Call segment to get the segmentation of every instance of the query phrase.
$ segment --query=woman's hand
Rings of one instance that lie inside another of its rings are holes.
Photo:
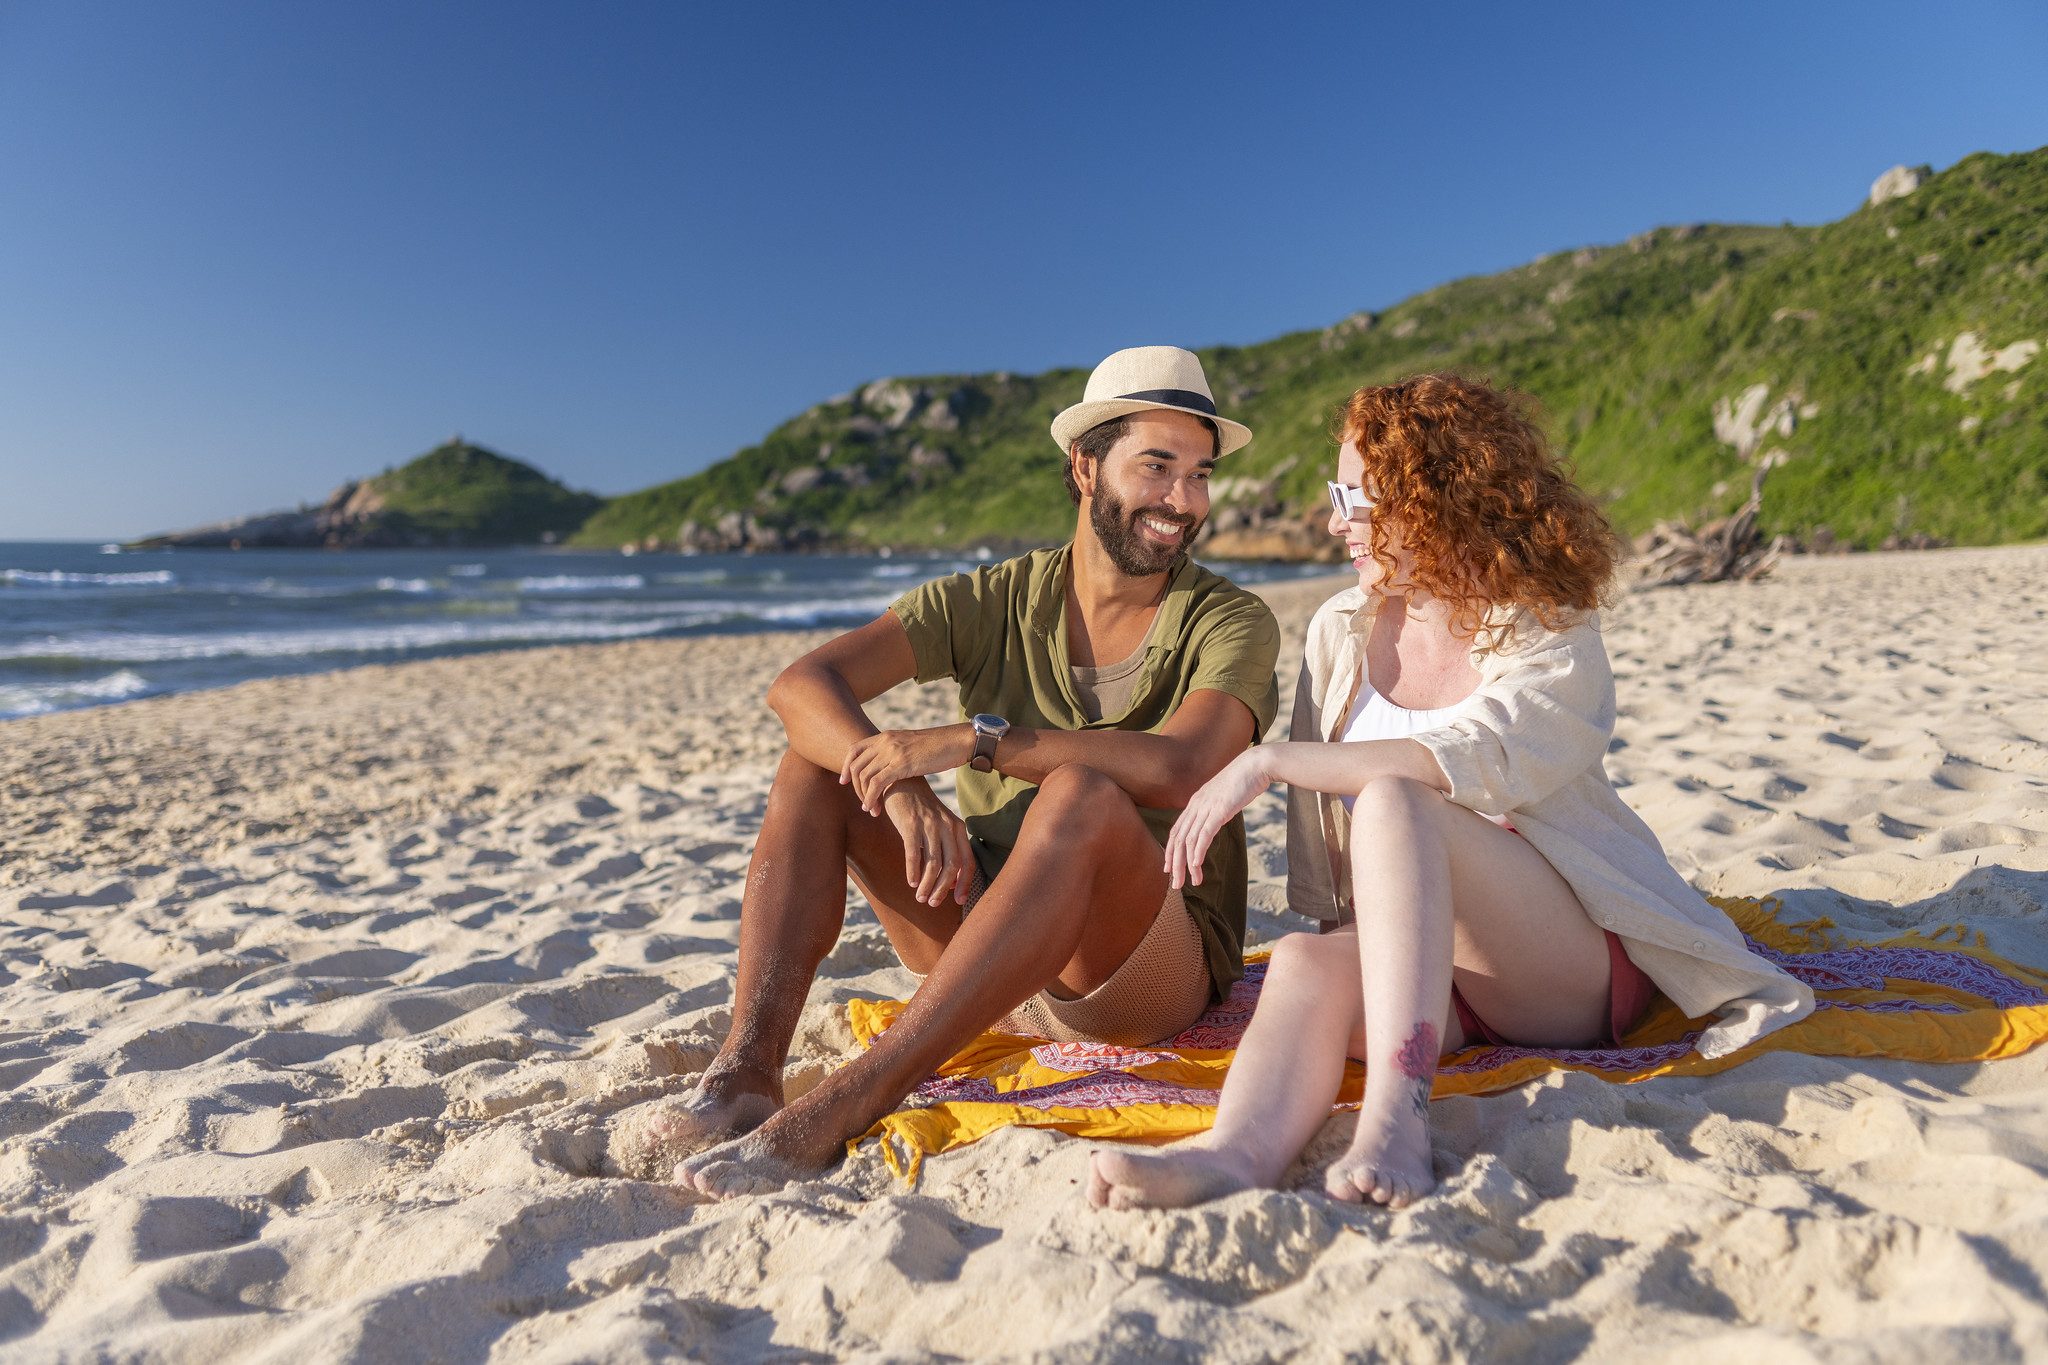
[[[1164,868],[1174,889],[1202,882],[1203,861],[1216,833],[1271,784],[1264,752],[1255,747],[1240,754],[1198,790],[1173,825],[1167,841]]]
[[[880,814],[885,796],[899,783],[960,767],[973,757],[973,733],[971,725],[959,724],[928,729],[883,731],[855,742],[848,751],[839,777],[842,784],[851,784],[864,810],[871,815]]]
[[[905,878],[920,903],[938,906],[950,893],[956,903],[964,906],[977,866],[963,821],[933,793],[928,783],[920,777],[902,782],[888,791],[881,801],[882,810],[897,830],[906,851]]]

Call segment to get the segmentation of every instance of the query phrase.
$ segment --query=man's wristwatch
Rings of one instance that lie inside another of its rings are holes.
[[[989,714],[977,714],[970,719],[975,738],[970,766],[976,771],[986,773],[992,771],[998,743],[1010,730],[1010,723],[1001,717]]]

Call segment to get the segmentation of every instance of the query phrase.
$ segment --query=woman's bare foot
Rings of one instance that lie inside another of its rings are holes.
[[[1361,1114],[1358,1130],[1347,1150],[1327,1170],[1324,1189],[1334,1199],[1357,1203],[1372,1202],[1399,1209],[1430,1193],[1436,1188],[1427,1123],[1411,1114],[1401,1113],[1380,1120]]]
[[[772,1192],[789,1183],[821,1174],[832,1167],[845,1153],[845,1140],[834,1126],[796,1108],[784,1108],[743,1137],[728,1141],[681,1162],[675,1169],[674,1180],[716,1200]]]
[[[648,1142],[677,1159],[755,1130],[782,1109],[783,1098],[780,1073],[768,1074],[740,1067],[719,1067],[715,1062],[686,1094],[664,1108],[647,1126]]]
[[[1427,1111],[1440,1050],[1437,1030],[1426,1021],[1417,1023],[1412,1034],[1392,1058],[1394,1076],[1377,1086],[1369,1074],[1363,1108],[1351,1144],[1326,1172],[1325,1190],[1332,1198],[1355,1203],[1372,1202],[1400,1209],[1435,1189]]]
[[[1217,1199],[1261,1184],[1248,1159],[1234,1152],[1182,1144],[1156,1155],[1119,1151],[1098,1151],[1091,1156],[1087,1198],[1094,1207],[1118,1209],[1187,1207]]]

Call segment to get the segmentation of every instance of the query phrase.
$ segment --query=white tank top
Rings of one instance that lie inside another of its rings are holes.
[[[1407,738],[1445,726],[1457,712],[1458,706],[1420,710],[1404,708],[1392,703],[1376,692],[1367,678],[1359,679],[1359,693],[1345,727],[1339,738],[1343,742]],[[1346,795],[1342,800],[1347,809],[1352,809],[1354,798]]]

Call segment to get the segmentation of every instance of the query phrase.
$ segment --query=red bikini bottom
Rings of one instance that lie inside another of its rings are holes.
[[[1657,993],[1656,985],[1627,955],[1618,936],[1610,931],[1605,934],[1611,965],[1609,1032],[1596,1046],[1612,1046],[1640,1019]],[[1494,1045],[1514,1045],[1490,1026],[1471,1008],[1454,983],[1451,988],[1451,1001],[1469,1047],[1481,1040]]]

